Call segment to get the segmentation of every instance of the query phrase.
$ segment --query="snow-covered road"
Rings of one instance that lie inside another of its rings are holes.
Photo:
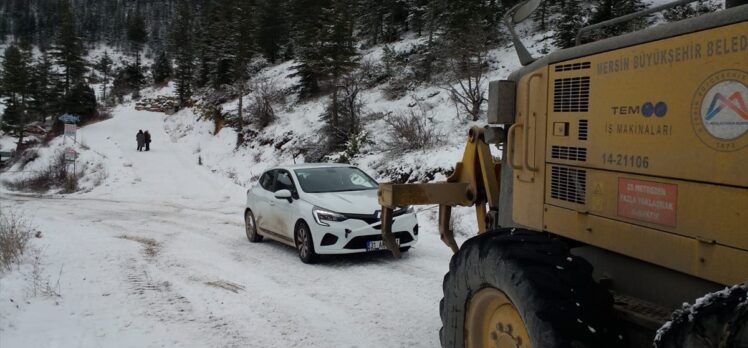
[[[80,130],[84,143],[104,155],[109,174],[106,184],[84,194],[43,198],[1,193],[2,204],[17,207],[30,216],[43,238],[33,240],[44,266],[43,276],[56,286],[58,279],[61,298],[29,296],[30,267],[0,277],[0,347],[145,347],[178,346],[201,347],[307,347],[438,347],[439,311],[442,278],[447,269],[451,251],[440,243],[431,210],[419,216],[423,231],[418,245],[398,261],[383,253],[325,258],[319,265],[303,265],[293,249],[271,241],[250,245],[244,236],[242,216],[245,189],[199,165],[192,149],[170,139],[163,127],[164,115],[123,108],[116,110],[114,118]],[[147,128],[153,135],[152,152],[136,152],[135,132]]]

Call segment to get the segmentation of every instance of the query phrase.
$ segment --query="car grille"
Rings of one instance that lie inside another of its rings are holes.
[[[375,224],[380,222],[380,218],[376,216],[378,216],[379,211],[377,211],[373,214],[349,214],[343,213],[342,215],[349,219],[359,220],[363,221],[369,225]],[[401,216],[407,213],[407,209],[400,209],[402,210],[397,210],[393,212],[393,217]],[[378,226],[373,226],[374,229],[381,229],[381,224],[376,225]]]
[[[367,242],[374,241],[382,241],[382,235],[368,235],[366,236],[358,236],[351,239],[344,247],[344,249],[366,249],[367,245]],[[395,232],[394,234],[395,238],[398,238],[401,244],[412,242],[414,239],[410,233],[405,231]]]

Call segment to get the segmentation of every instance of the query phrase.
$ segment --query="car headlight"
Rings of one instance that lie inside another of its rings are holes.
[[[327,210],[317,207],[313,207],[313,215],[317,224],[325,226],[330,226],[325,221],[339,222],[347,220],[347,217],[341,214]]]

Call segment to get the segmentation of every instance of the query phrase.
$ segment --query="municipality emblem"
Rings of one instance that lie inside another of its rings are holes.
[[[696,134],[704,144],[718,151],[730,152],[739,150],[748,145],[748,136],[744,136],[748,131],[748,73],[740,70],[726,70],[717,73],[706,79],[699,87],[693,99],[691,109],[691,121]]]

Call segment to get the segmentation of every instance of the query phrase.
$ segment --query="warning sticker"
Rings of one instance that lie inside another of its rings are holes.
[[[618,197],[618,214],[619,216],[666,226],[676,227],[677,195],[677,185],[646,181],[623,178],[619,178]]]

